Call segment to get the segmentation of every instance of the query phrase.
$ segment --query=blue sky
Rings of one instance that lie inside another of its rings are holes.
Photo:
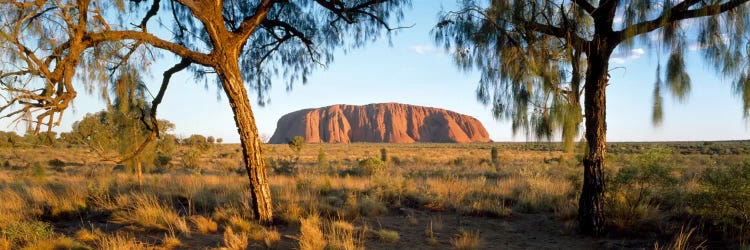
[[[345,54],[338,52],[334,61],[328,68],[315,71],[306,85],[298,84],[290,91],[286,91],[284,81],[276,81],[271,92],[271,102],[263,108],[252,102],[260,133],[270,136],[274,132],[277,120],[284,114],[301,109],[340,104],[364,104],[386,102],[397,102],[442,108],[473,116],[484,124],[492,139],[496,141],[528,141],[524,134],[512,135],[509,121],[494,120],[489,109],[476,101],[475,91],[479,77],[477,73],[464,73],[455,68],[449,55],[434,46],[429,32],[436,22],[441,6],[451,10],[456,0],[415,0],[413,8],[407,11],[403,25],[415,24],[413,28],[402,30],[393,36],[391,45],[384,39]],[[692,90],[686,102],[681,103],[665,96],[663,124],[657,128],[651,125],[652,94],[657,58],[653,51],[636,48],[632,52],[612,59],[610,85],[608,89],[608,141],[664,141],[731,140],[750,138],[750,125],[742,118],[741,100],[731,93],[731,84],[719,77],[703,63],[698,52],[692,51],[687,57],[688,71],[692,78]],[[186,136],[197,134],[211,135],[222,138],[227,142],[239,142],[232,114],[223,92],[219,93],[213,83],[196,82],[185,72],[175,76],[159,110],[159,116],[176,124],[176,134]],[[65,114],[62,124],[56,131],[69,131],[71,124],[87,113],[102,110],[106,104],[95,96],[80,93],[74,103],[74,108]],[[165,52],[163,58],[154,65],[150,87],[155,94],[163,71],[177,61]],[[7,119],[0,122],[6,129]]]

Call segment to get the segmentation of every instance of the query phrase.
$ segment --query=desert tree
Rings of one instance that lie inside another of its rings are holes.
[[[108,80],[127,64],[145,71],[153,60],[153,51],[165,51],[180,58],[179,62],[164,72],[159,90],[152,101],[150,119],[141,119],[152,128],[158,126],[155,118],[157,108],[168,88],[171,75],[186,69],[191,70],[198,79],[208,77],[216,80],[220,89],[224,91],[233,112],[242,147],[244,163],[250,180],[253,216],[264,223],[273,219],[271,198],[255,120],[251,107],[248,89],[254,91],[259,105],[268,102],[267,92],[274,78],[285,78],[287,90],[297,82],[305,82],[312,70],[328,65],[333,59],[334,50],[338,48],[357,48],[398,28],[390,24],[403,18],[402,9],[410,5],[410,0],[260,0],[253,1],[219,0],[130,1],[68,0],[26,1],[2,0],[0,9],[2,62],[0,77],[8,102],[0,108],[1,115],[33,124],[36,132],[43,125],[51,127],[59,124],[60,116],[77,94],[73,80],[77,76],[90,86]],[[158,136],[158,129],[152,129],[152,137]],[[75,74],[78,68],[84,69],[83,73]]]
[[[616,50],[627,51],[638,44],[657,53],[669,53],[664,73],[659,63],[654,91],[653,120],[656,125],[662,118],[661,102],[663,87],[679,100],[685,100],[690,89],[690,78],[685,68],[685,53],[691,45],[701,48],[706,61],[715,66],[719,73],[733,79],[734,91],[742,97],[746,117],[750,106],[750,85],[746,46],[748,45],[749,16],[747,0],[678,1],[670,0],[641,0],[629,1],[607,0],[514,1],[506,0],[462,0],[458,10],[442,13],[434,32],[435,41],[454,53],[454,63],[461,69],[470,70],[478,69],[481,73],[478,91],[479,100],[492,105],[496,117],[511,119],[514,129],[524,129],[537,135],[548,136],[561,127],[564,141],[571,145],[573,129],[585,118],[585,137],[588,147],[584,160],[584,181],[579,203],[578,221],[581,232],[587,234],[601,234],[605,222],[603,197],[605,183],[602,169],[605,165],[606,139],[606,90],[609,83],[609,61]]]
[[[141,46],[134,42],[111,41],[94,42],[87,38],[88,34],[108,30],[112,27],[103,17],[113,12],[124,11],[123,1],[0,1],[0,73],[0,94],[6,103],[0,104],[0,117],[13,119],[13,124],[27,124],[27,133],[38,134],[44,125],[48,134],[54,126],[59,126],[64,112],[69,108],[81,85],[86,92],[92,94],[97,93],[106,99],[109,91],[107,84],[121,74],[121,69],[126,68],[141,72],[147,72],[150,58],[146,50],[136,50]],[[81,73],[76,73],[78,68],[86,69]],[[138,63],[128,64],[130,58]],[[133,156],[138,152],[132,152],[128,158]],[[116,162],[122,162],[127,159],[121,159]]]

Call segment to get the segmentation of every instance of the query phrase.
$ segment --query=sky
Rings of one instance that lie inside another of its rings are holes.
[[[437,21],[437,13],[443,8],[447,10],[455,9],[455,0],[414,0],[413,7],[406,11],[402,25],[414,25],[393,35],[390,43],[384,39],[345,53],[338,51],[333,62],[327,68],[315,70],[306,84],[297,84],[288,92],[284,80],[276,80],[270,94],[271,102],[260,108],[253,99],[252,103],[260,135],[273,135],[278,119],[283,115],[297,110],[340,104],[360,105],[373,103],[394,102],[442,108],[475,117],[483,123],[493,141],[533,141],[522,133],[513,135],[509,120],[497,120],[492,116],[490,108],[477,102],[475,92],[479,79],[478,72],[465,73],[455,67],[449,54],[434,45],[430,32]],[[652,93],[657,61],[656,51],[636,47],[627,53],[617,51],[610,64],[610,85],[607,90],[607,141],[671,141],[742,140],[750,139],[750,123],[742,117],[742,101],[731,92],[731,82],[719,77],[702,61],[699,51],[690,51],[687,56],[688,71],[692,79],[692,90],[686,102],[679,102],[665,94],[664,103],[664,118],[660,127],[653,126],[651,120]],[[174,76],[158,112],[159,118],[172,121],[176,126],[175,135],[186,137],[192,134],[212,135],[231,143],[240,142],[228,101],[213,83],[193,80],[189,73],[180,73]],[[81,119],[86,114],[101,110],[107,105],[94,94],[79,93],[72,109],[65,113],[61,126],[53,130],[60,132],[69,131],[73,122]],[[162,71],[176,63],[175,58],[165,52],[163,58],[155,62],[151,77],[146,79],[152,92],[157,93]],[[11,130],[7,118],[0,121],[0,129]]]

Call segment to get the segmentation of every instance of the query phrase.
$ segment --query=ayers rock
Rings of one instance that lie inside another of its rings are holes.
[[[456,142],[460,143],[477,142],[490,142],[489,136],[481,122],[473,117],[442,109],[395,103],[381,103],[361,106],[353,105],[336,105],[314,109],[301,110],[284,115],[279,119],[276,130],[268,143],[286,143],[295,136],[304,136],[309,143],[387,142],[392,143],[435,142]]]

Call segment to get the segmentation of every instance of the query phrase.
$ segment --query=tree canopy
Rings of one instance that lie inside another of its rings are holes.
[[[570,145],[576,133],[571,133],[582,120],[580,116],[580,96],[583,91],[582,78],[586,70],[587,44],[593,40],[597,29],[609,29],[611,33],[608,38],[624,55],[637,45],[658,53],[668,53],[665,67],[658,66],[654,87],[653,122],[658,125],[663,117],[662,104],[663,89],[679,100],[685,100],[691,88],[690,76],[686,70],[685,54],[691,47],[700,49],[708,65],[733,81],[733,91],[743,100],[743,114],[748,117],[750,99],[747,52],[748,36],[746,31],[748,23],[747,7],[740,1],[603,1],[598,5],[611,4],[611,16],[593,15],[595,10],[604,10],[587,1],[459,1],[460,10],[443,12],[433,33],[435,41],[454,54],[454,63],[463,70],[478,70],[481,74],[477,91],[478,100],[492,107],[496,118],[511,120],[513,132],[522,131],[537,138],[550,139],[556,130],[562,130],[564,141]],[[695,22],[680,22],[691,18],[700,18]]]

